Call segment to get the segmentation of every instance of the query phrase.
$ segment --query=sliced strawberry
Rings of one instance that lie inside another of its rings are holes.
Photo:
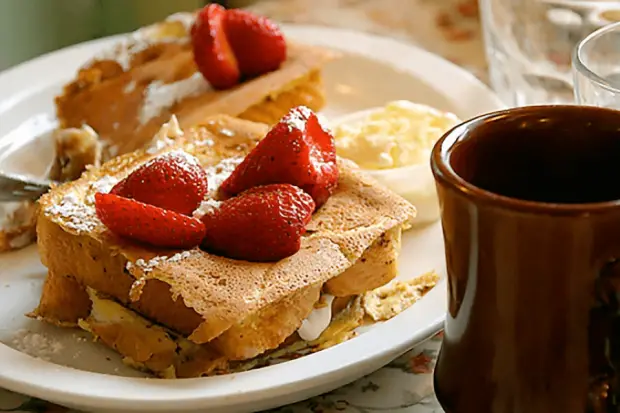
[[[257,76],[278,69],[286,59],[286,44],[284,36],[279,27],[274,22],[263,16],[259,16],[247,11],[239,9],[231,9],[226,11],[224,27],[230,45],[236,57],[241,73],[247,77]]]
[[[230,46],[224,31],[224,21],[226,10],[218,4],[210,4],[200,11],[191,30],[191,38],[195,63],[206,80],[216,89],[227,89],[240,82],[240,72],[236,58]]]
[[[234,195],[256,186],[277,183],[288,183],[299,187],[312,196],[318,208],[325,203],[337,186],[338,174],[334,140],[332,135],[322,127],[316,115],[309,109],[302,106],[293,109],[276,125],[267,134],[221,186],[220,190],[225,194]]]
[[[310,221],[315,205],[311,197],[299,188],[288,184],[273,184],[254,188],[223,202],[218,209],[203,216],[202,220],[206,228],[206,235],[202,243],[202,248],[227,257],[255,262],[277,261],[294,254],[300,249],[301,237],[305,232],[305,226]]]
[[[111,194],[96,193],[95,198],[95,206],[97,215],[104,225],[113,233],[119,236],[161,247],[188,249],[199,245],[205,235],[205,227],[200,220],[130,199]]]
[[[134,171],[128,176],[113,187],[111,193],[182,214],[190,215],[198,207],[208,191],[207,174],[195,158],[183,152],[176,151],[167,153],[151,160]]]

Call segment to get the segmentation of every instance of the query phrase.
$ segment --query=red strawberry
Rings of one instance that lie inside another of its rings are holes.
[[[206,228],[206,235],[202,243],[203,248],[230,258],[239,259],[256,262],[277,261],[294,254],[300,249],[301,237],[305,232],[305,226],[310,221],[315,205],[311,197],[299,188],[288,184],[273,184],[250,189],[236,197],[224,201],[219,208],[203,216],[202,220]]]
[[[110,231],[117,235],[161,247],[188,249],[199,245],[205,234],[205,227],[200,220],[133,200],[111,194],[96,193],[95,198],[95,204],[97,216]]]
[[[227,89],[240,82],[240,73],[236,58],[224,32],[224,21],[226,10],[218,4],[210,4],[200,11],[191,30],[191,36],[194,58],[198,69],[209,83],[216,89]]]
[[[267,134],[221,186],[220,190],[225,194],[234,195],[255,186],[277,183],[287,183],[298,186],[312,196],[318,209],[327,200],[337,186],[338,174],[334,140],[332,135],[322,127],[316,115],[309,109],[302,106],[293,109],[276,125]]]
[[[141,166],[112,188],[111,193],[182,214],[191,215],[204,198],[208,190],[207,175],[195,158],[183,152],[169,152],[150,161]]]
[[[278,69],[286,57],[286,42],[283,34],[277,25],[265,17],[256,15],[247,11],[239,9],[231,9],[226,11],[224,27],[230,45],[236,57],[241,72],[244,76],[251,77],[260,75]]]

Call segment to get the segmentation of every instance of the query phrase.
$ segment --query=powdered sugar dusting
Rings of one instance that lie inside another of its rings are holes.
[[[149,84],[145,91],[144,101],[139,116],[140,124],[146,124],[153,118],[159,115],[165,109],[171,108],[172,106],[186,98],[195,96],[203,93],[209,90],[210,86],[204,78],[201,73],[197,72],[187,78],[173,83],[165,84],[160,81],[155,81]]]
[[[323,130],[331,134],[331,129],[329,125],[329,123],[327,119],[324,115],[317,113],[316,115],[320,126]]]
[[[202,201],[198,208],[192,213],[194,217],[199,219],[208,214],[212,213],[216,210],[221,206],[222,202],[218,201],[214,199],[207,199]]]
[[[91,184],[91,187],[97,192],[108,193],[119,180],[115,177],[105,175],[98,180]]]
[[[81,201],[75,193],[68,193],[63,198],[59,204],[51,205],[45,209],[45,214],[53,217],[62,218],[63,224],[67,227],[75,230],[79,233],[91,231],[96,228],[100,222],[96,215],[95,209],[91,206],[86,205],[83,201]]]
[[[41,333],[28,331],[29,330],[19,330],[12,341],[13,346],[19,351],[44,360],[50,361],[53,356],[61,352],[65,347],[61,342],[56,340]]]
[[[195,20],[195,16],[193,13],[183,12],[179,12],[173,14],[169,16],[164,20],[167,22],[178,22],[182,24],[189,33],[193,24]]]
[[[224,159],[217,164],[206,168],[205,169],[207,176],[209,188],[209,196],[214,198],[221,185],[232,173],[239,164],[243,161],[244,157],[234,157],[230,158]]]
[[[115,61],[126,71],[131,68],[131,62],[134,56],[154,45],[160,43],[185,43],[189,42],[189,33],[195,17],[192,13],[177,13],[170,16],[163,21],[150,26],[144,27],[132,33],[117,43],[114,47],[107,49],[95,56],[94,61],[110,60]],[[85,66],[90,66],[93,61],[89,61]]]
[[[90,190],[93,192],[87,196],[87,200],[90,204],[95,202],[95,193],[109,193],[114,186],[119,182],[118,178],[106,175],[94,182],[90,186]]]
[[[139,41],[139,37],[130,36],[129,38],[123,39],[112,48],[104,51],[95,56],[94,61],[103,61],[107,60],[116,61],[121,67],[125,71],[129,70],[131,66],[131,61],[134,55],[146,49],[150,46],[150,42]],[[93,61],[89,61],[85,66],[88,66],[92,65]]]
[[[191,252],[189,251],[183,251],[183,252],[175,254],[168,259],[167,261],[170,262],[178,262],[185,259],[190,257],[191,256]]]
[[[214,146],[215,143],[213,139],[209,138],[205,138],[205,139],[197,141],[194,141],[194,145],[198,147],[205,146],[211,147]]]
[[[304,106],[299,106],[299,107],[292,109],[283,119],[287,126],[290,131],[297,130],[304,131],[306,127],[307,120],[311,113],[310,109]]]
[[[159,162],[168,158],[178,157],[183,159],[187,164],[177,164],[182,167],[183,167],[189,171],[189,172],[193,172],[193,170],[187,169],[189,166],[200,166],[198,159],[194,156],[182,150],[177,149],[159,155],[151,159],[138,168],[143,168],[149,167],[157,162]]]
[[[178,262],[188,258],[191,256],[191,251],[182,251],[184,252],[177,253],[169,257],[167,256],[161,256],[155,257],[149,260],[139,259],[134,262],[127,262],[126,269],[130,271],[132,268],[137,267],[145,273],[151,272],[155,268],[160,265],[166,262]]]
[[[124,71],[128,71],[131,67],[131,63],[134,56],[146,50],[150,47],[157,43],[166,41],[170,42],[175,41],[180,41],[180,39],[158,39],[145,35],[145,33],[140,30],[121,40],[112,48],[104,51],[95,56],[94,61],[102,61],[107,60],[116,61]],[[91,61],[86,64],[86,66],[90,66],[93,62]]]
[[[165,138],[153,140],[146,150],[147,153],[152,155],[173,144],[175,144],[173,140],[167,137],[163,137]]]
[[[309,117],[313,114],[313,111],[307,107],[302,105],[292,109],[282,120],[287,124],[289,131],[297,130],[304,131]],[[317,118],[319,124],[322,129],[327,132],[331,133],[329,128],[328,123],[325,117],[319,114],[315,114]]]
[[[193,165],[200,165],[197,158],[194,156],[182,150],[176,150],[165,153],[161,156],[168,157],[181,157],[187,161],[189,163]]]

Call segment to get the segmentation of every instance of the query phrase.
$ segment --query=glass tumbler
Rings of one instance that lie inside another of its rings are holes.
[[[482,24],[491,85],[504,103],[510,106],[520,106],[547,103],[574,103],[571,67],[571,58],[573,49],[581,39],[604,23],[597,16],[609,9],[611,3],[620,4],[620,2],[611,2],[568,0],[480,0]]]
[[[597,106],[620,109],[620,23],[615,23],[606,26],[594,32],[581,41],[574,50],[573,59],[574,91],[575,99],[578,104]]]

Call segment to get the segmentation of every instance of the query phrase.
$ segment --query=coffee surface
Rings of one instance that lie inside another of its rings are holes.
[[[470,137],[457,144],[450,156],[450,162],[456,173],[468,182],[482,189],[501,195],[524,200],[553,203],[590,203],[620,200],[620,130],[614,127],[585,122],[581,123],[562,119],[523,120],[518,118],[513,120],[491,120],[484,122],[472,132]]]

